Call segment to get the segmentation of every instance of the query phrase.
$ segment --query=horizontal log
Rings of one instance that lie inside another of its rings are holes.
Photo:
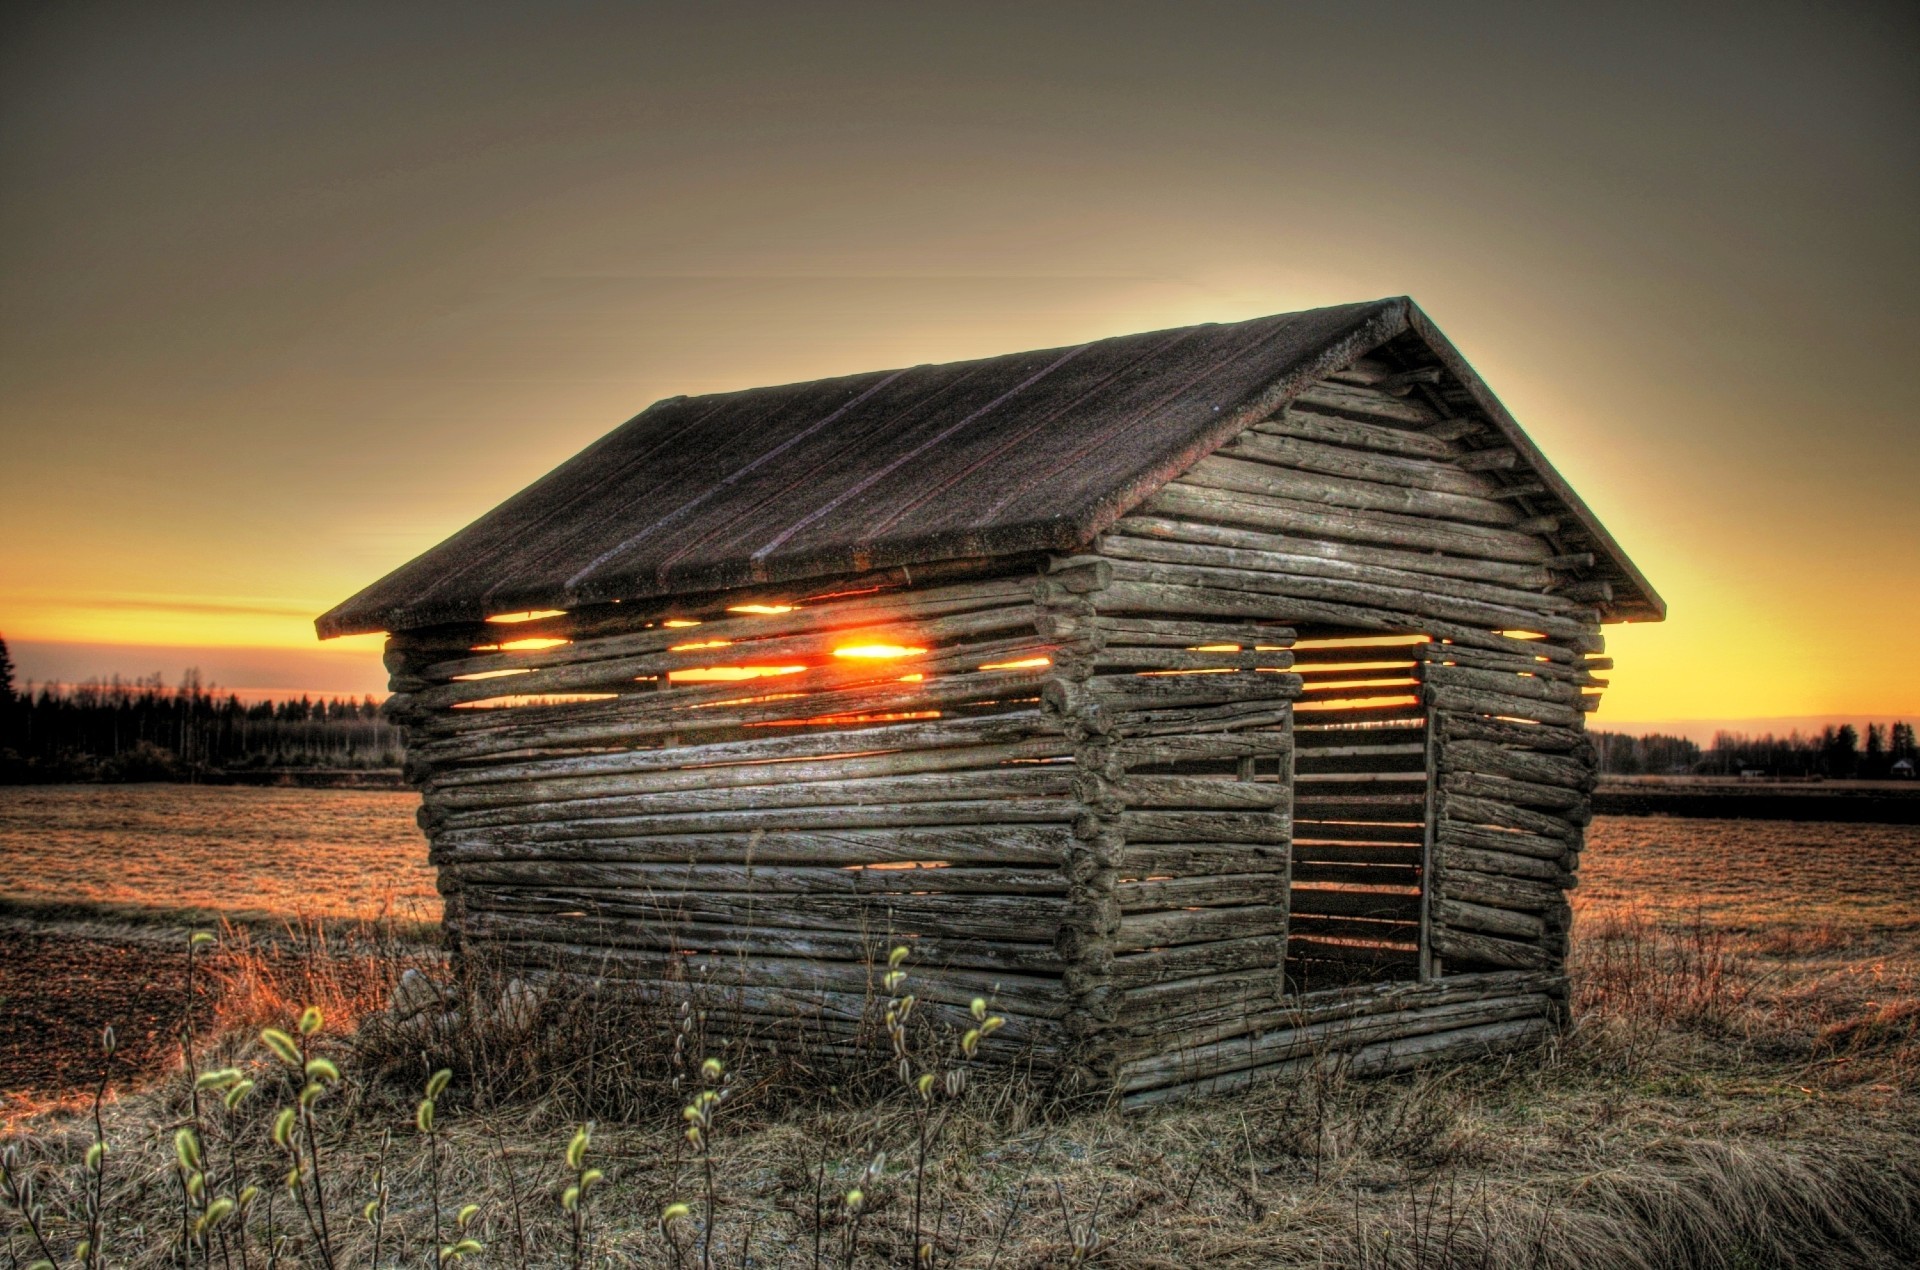
[[[1082,659],[1087,666],[1099,672],[1110,673],[1118,671],[1230,670],[1247,671],[1269,670],[1284,671],[1293,666],[1293,654],[1285,650],[1259,652],[1195,651],[1179,648],[1131,646],[1110,646],[1104,650]],[[1067,666],[1068,658],[1056,657],[1056,664]]]
[[[1592,661],[1570,664],[1548,660],[1536,655],[1511,656],[1482,649],[1466,648],[1451,644],[1432,643],[1415,650],[1421,660],[1434,664],[1454,663],[1458,665],[1481,670],[1531,675],[1586,686],[1599,683],[1590,672]]]
[[[711,923],[733,927],[754,923],[786,929],[891,932],[1054,944],[1074,910],[1063,896],[950,895],[907,895],[881,896],[786,894],[774,901],[755,893],[680,892],[652,897],[622,890],[549,886],[542,888],[463,885],[462,900],[468,912],[580,913],[654,921],[676,928],[683,947],[703,948],[702,924]]]
[[[1150,808],[1204,810],[1240,810],[1285,809],[1293,796],[1286,784],[1205,777],[1132,775],[1116,782],[1095,776],[1082,776],[1075,781],[1075,794],[1089,804],[1111,800],[1120,808]]]
[[[1207,545],[1379,567],[1400,572],[1475,580],[1536,592],[1553,584],[1555,575],[1543,566],[1414,550],[1279,533],[1171,516],[1136,514],[1120,519],[1112,531],[1129,537]]]
[[[708,812],[736,812],[783,808],[864,807],[922,802],[1063,797],[1069,794],[1074,769],[1069,762],[866,778],[738,787],[698,787],[632,795],[614,793],[577,799],[463,809],[444,802],[430,791],[422,801],[432,812],[445,814],[440,823],[449,828],[468,828],[606,817],[658,816]]]
[[[1426,678],[1429,683],[1442,687],[1458,688],[1468,692],[1483,691],[1496,695],[1563,704],[1572,704],[1581,698],[1579,685],[1539,676],[1514,674],[1453,665],[1429,664],[1426,669]]]
[[[1289,673],[1231,672],[1188,675],[1103,675],[1079,684],[1052,679],[1041,690],[1043,706],[1061,715],[1077,715],[1088,710],[1111,713],[1242,702],[1284,702],[1299,696],[1301,678]]]
[[[1285,874],[1288,868],[1288,852],[1286,846],[1269,844],[1239,844],[1139,843],[1127,842],[1121,851],[1117,866],[1123,878],[1209,876],[1256,872]]]
[[[465,784],[428,780],[423,793],[438,807],[466,809],[533,803],[563,804],[574,800],[777,786],[783,788],[799,784],[835,785],[866,780],[944,772],[998,770],[1002,763],[1068,756],[1074,747],[1064,737],[1055,736],[1001,744],[889,752],[848,757],[722,766],[701,766],[682,770],[635,772]]]
[[[1313,592],[1314,597],[1374,603],[1373,591],[1380,590],[1382,603],[1415,608],[1425,596],[1435,615],[1463,621],[1498,623],[1514,618],[1535,625],[1546,615],[1562,614],[1578,607],[1562,597],[1490,583],[1323,557],[1111,533],[1102,547],[1118,560],[1281,574],[1289,579],[1313,578],[1327,583],[1323,593]],[[1115,576],[1189,584],[1178,578],[1157,579],[1151,572],[1118,570]],[[1585,622],[1564,629],[1584,632]],[[1418,654],[1410,647],[1407,656]]]
[[[1341,509],[1317,502],[1228,491],[1177,480],[1164,487],[1139,510],[1147,514],[1217,521],[1252,529],[1380,544],[1498,561],[1537,564],[1554,553],[1543,539],[1500,527],[1359,509]]]
[[[1423,458],[1372,453],[1317,441],[1250,431],[1239,436],[1215,453],[1234,458],[1319,474],[1427,491],[1482,498],[1494,488],[1493,483],[1450,461],[1433,461]]]
[[[555,940],[534,942],[524,936],[515,958],[537,965],[543,960],[554,966],[589,967],[630,980],[673,980],[686,991],[723,998],[731,987],[765,987],[859,995],[871,999],[877,1011],[891,995],[882,984],[887,971],[887,950],[882,947],[872,959],[848,961],[779,956],[698,955]],[[975,996],[989,996],[999,1013],[1004,1009],[1031,1019],[1058,1019],[1068,1010],[1072,997],[1059,977],[928,965],[914,958],[908,965],[910,990],[921,1002],[966,1008]]]
[[[1537,943],[1526,943],[1437,924],[1431,929],[1431,941],[1435,952],[1450,959],[1460,959],[1472,963],[1524,969],[1545,969],[1558,964],[1558,958]]]
[[[1125,914],[1145,913],[1164,910],[1186,910],[1197,907],[1263,905],[1284,908],[1288,900],[1289,884],[1286,876],[1269,872],[1194,876],[1181,878],[1160,878],[1118,883],[1112,893]]]
[[[1248,906],[1126,913],[1111,945],[1116,954],[1162,947],[1280,934],[1287,929],[1287,908],[1282,905],[1254,905]]]
[[[1583,717],[1581,711],[1571,706],[1536,699],[1498,694],[1482,689],[1429,684],[1423,694],[1428,704],[1439,710],[1486,715],[1507,719],[1525,719],[1565,727],[1573,726]]]
[[[1539,940],[1546,934],[1545,924],[1539,917],[1523,912],[1451,898],[1434,897],[1430,907],[1431,920],[1447,927],[1525,941]]]
[[[905,828],[835,828],[797,832],[758,831],[718,834],[680,834],[651,837],[566,837],[543,840],[508,830],[441,831],[432,838],[430,860],[436,864],[507,860],[566,862],[576,860],[614,863],[691,864],[814,864],[840,867],[881,863],[942,862],[954,865],[1062,865],[1075,839],[1063,823]]]
[[[1315,382],[1295,396],[1292,403],[1293,408],[1309,407],[1332,413],[1349,414],[1368,419],[1377,419],[1410,426],[1429,426],[1438,419],[1438,414],[1422,401],[1412,398],[1403,398],[1371,388],[1355,387],[1323,379]]]
[[[1365,511],[1382,511],[1413,517],[1498,526],[1510,525],[1523,517],[1510,506],[1489,494],[1477,497],[1301,471],[1214,454],[1193,465],[1178,479],[1184,484],[1225,491]]]
[[[513,940],[571,941],[584,946],[638,948],[684,954],[689,950],[736,957],[790,957],[884,966],[892,946],[905,941],[912,949],[914,966],[973,969],[997,973],[1064,974],[1070,970],[1051,943],[992,942],[965,935],[947,937],[881,927],[863,930],[788,929],[756,922],[735,925],[701,922],[694,941],[685,927],[648,918],[475,911],[462,918],[463,936],[475,943],[497,948]]]
[[[1521,645],[1520,641],[1416,613],[1273,594],[1219,589],[1208,585],[1183,586],[1155,583],[1116,582],[1102,597],[1102,604],[1121,609],[1240,616],[1269,616],[1298,621],[1321,621],[1396,634],[1423,629],[1436,635],[1466,643],[1502,649]],[[1571,660],[1573,653],[1555,648],[1557,655]],[[1577,713],[1556,708],[1558,714]]]
[[[1114,825],[1124,836],[1127,843],[1195,843],[1231,842],[1252,845],[1287,845],[1292,838],[1291,818],[1280,813],[1166,810],[1129,810],[1113,818]]]
[[[1520,830],[1548,837],[1560,837],[1576,841],[1588,817],[1585,807],[1573,807],[1559,813],[1523,808],[1502,799],[1446,793],[1442,801],[1444,813],[1448,818],[1468,823]]]
[[[1579,759],[1530,749],[1510,749],[1506,746],[1460,739],[1440,746],[1440,771],[1445,772],[1477,772],[1483,776],[1499,776],[1581,791],[1594,789],[1594,769]]]
[[[1441,788],[1446,792],[1472,798],[1500,800],[1521,807],[1545,809],[1559,813],[1574,823],[1584,823],[1591,817],[1591,803],[1582,791],[1558,785],[1548,785],[1469,771],[1452,771],[1441,777]]]
[[[1147,764],[1236,759],[1244,757],[1275,758],[1290,753],[1291,739],[1285,732],[1276,730],[1133,737],[1117,740],[1109,747],[1120,765],[1129,769]]]
[[[1497,446],[1463,453],[1457,461],[1458,468],[1466,472],[1475,472],[1512,469],[1519,465],[1520,455],[1510,447]]]
[[[1284,963],[1287,943],[1283,929],[1264,928],[1249,936],[1226,940],[1216,940],[1176,947],[1160,947],[1113,956],[1109,978],[1112,987],[1117,991],[1145,989],[1157,984],[1185,982],[1199,976],[1264,968],[1273,972]]]
[[[1371,1043],[1434,1035],[1513,1020],[1543,1018],[1552,1006],[1545,996],[1530,994],[1523,996],[1464,1001],[1389,1014],[1376,1014],[1233,1038],[1208,1045],[1181,1045],[1177,1034],[1167,1038],[1177,1047],[1168,1053],[1127,1064],[1120,1077],[1120,1087],[1128,1094],[1184,1079],[1255,1070],[1288,1059],[1321,1057],[1330,1053],[1351,1052]]]
[[[1474,825],[1448,816],[1442,819],[1436,830],[1436,840],[1443,845],[1452,845],[1531,856],[1535,858],[1558,861],[1576,844],[1567,837],[1546,835]]]
[[[887,868],[792,865],[767,863],[705,864],[538,860],[442,864],[443,873],[461,886],[592,888],[630,890],[670,902],[679,894],[704,891],[774,895],[805,894],[897,895],[940,894],[1063,895],[1070,889],[1066,875],[1057,868],[1025,868],[1000,866]]]
[[[1203,622],[1124,616],[1099,615],[1083,616],[1049,614],[1042,619],[1044,634],[1063,640],[1090,640],[1094,648],[1107,649],[1123,647],[1163,647],[1184,648],[1213,644],[1235,644],[1248,651],[1258,648],[1283,649],[1291,645],[1296,634],[1292,628],[1277,624]]]
[[[1448,739],[1479,740],[1502,745],[1559,753],[1591,754],[1591,740],[1581,731],[1569,727],[1511,722],[1481,718],[1471,714],[1443,713],[1439,722],[1440,732]],[[1583,757],[1580,762],[1591,761]]]
[[[1554,883],[1477,872],[1447,864],[1437,871],[1433,889],[1434,896],[1469,903],[1538,914],[1556,909],[1565,904],[1565,892]]]
[[[482,827],[472,831],[437,827],[433,838],[452,837],[468,842],[525,843],[595,839],[625,839],[677,835],[711,835],[859,829],[901,829],[927,826],[1068,824],[1080,813],[1079,804],[1068,798],[990,798],[957,802],[929,802],[871,806],[803,807],[682,814],[588,818]]]
[[[738,765],[790,763],[794,760],[835,758],[889,751],[938,750],[1007,744],[1049,735],[1060,736],[1057,724],[1036,707],[987,716],[845,728],[822,732],[772,732],[745,740],[690,745],[659,745],[647,748],[465,766],[438,765],[432,771],[433,782],[444,787],[580,776],[669,771],[681,768],[728,768]]]
[[[1532,857],[1453,845],[1441,848],[1439,855],[1439,869],[1443,872],[1460,869],[1489,874],[1512,876],[1563,885],[1566,876],[1557,863]]]
[[[1292,437],[1373,452],[1441,460],[1452,459],[1460,451],[1453,443],[1403,427],[1389,426],[1290,408],[1281,415],[1254,425],[1249,431],[1259,436]]]

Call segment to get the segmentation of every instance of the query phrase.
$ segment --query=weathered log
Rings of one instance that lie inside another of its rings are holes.
[[[436,784],[448,787],[509,781],[773,763],[841,757],[887,751],[942,750],[1013,743],[1045,735],[1059,736],[1057,724],[1036,708],[979,717],[840,728],[825,732],[763,734],[751,740],[667,746],[462,767],[441,765],[432,773]]]
[[[485,910],[528,913],[584,913],[649,920],[675,926],[684,947],[702,948],[701,926],[710,923],[736,928],[757,923],[771,928],[855,931],[892,930],[896,932],[1052,944],[1074,913],[1064,896],[952,895],[782,895],[775,901],[756,893],[676,892],[651,896],[619,890],[554,886],[538,887],[463,886],[461,894],[470,912]]]
[[[1426,491],[1481,498],[1495,488],[1492,482],[1448,461],[1436,462],[1421,458],[1379,454],[1303,439],[1249,431],[1217,451],[1220,455],[1304,472]]]
[[[1483,873],[1520,877],[1562,885],[1566,875],[1556,862],[1525,856],[1454,845],[1443,848],[1440,863],[1441,872],[1457,868]]]
[[[1123,881],[1129,878],[1207,876],[1257,872],[1284,874],[1288,868],[1288,853],[1285,846],[1270,844],[1240,844],[1129,843],[1122,848],[1117,865]]]
[[[1448,958],[1457,958],[1474,963],[1526,969],[1543,969],[1555,964],[1554,955],[1536,943],[1525,943],[1461,929],[1450,925],[1436,924],[1432,929],[1431,939],[1435,951]]]
[[[1446,738],[1484,741],[1497,744],[1551,752],[1585,754],[1591,750],[1591,740],[1581,731],[1565,727],[1540,724],[1517,723],[1483,718],[1470,714],[1442,713],[1439,729]]]
[[[1433,889],[1434,896],[1474,904],[1532,913],[1542,913],[1565,904],[1565,892],[1556,884],[1464,869],[1449,862],[1436,873]]]
[[[1485,525],[1508,526],[1523,518],[1491,491],[1481,496],[1447,493],[1339,476],[1323,475],[1215,454],[1197,462],[1177,479],[1186,485],[1327,506]]]
[[[1538,590],[1551,585],[1555,576],[1543,566],[1398,548],[1270,532],[1171,516],[1137,514],[1122,518],[1113,531],[1131,537],[1209,545],[1381,567],[1402,572],[1482,581],[1519,589]]]
[[[1284,908],[1288,898],[1289,885],[1286,876],[1271,873],[1234,873],[1178,878],[1163,878],[1119,883],[1113,891],[1122,911],[1127,915],[1169,910],[1188,911],[1200,907],[1243,906],[1251,904]]]
[[[1430,684],[1425,687],[1424,696],[1428,704],[1442,711],[1481,714],[1509,719],[1527,719],[1560,726],[1573,726],[1582,718],[1582,712],[1572,706],[1531,698],[1499,694],[1483,689]]]
[[[1569,705],[1579,701],[1581,694],[1579,685],[1533,675],[1506,673],[1457,665],[1429,664],[1426,671],[1426,681],[1441,687],[1458,688],[1466,692],[1483,691],[1496,695]]]
[[[1000,866],[874,867],[819,866],[765,863],[713,864],[524,860],[442,864],[442,871],[459,884],[504,887],[554,887],[631,890],[669,902],[682,893],[701,892],[886,895],[943,894],[1063,895],[1068,891],[1068,878],[1057,868],[1025,868]]]
[[[1439,460],[1448,460],[1458,454],[1458,447],[1449,442],[1418,431],[1305,411],[1289,409],[1281,415],[1254,425],[1249,431],[1260,436],[1300,438],[1359,450]]]
[[[1291,818],[1280,812],[1260,813],[1169,810],[1128,810],[1113,820],[1128,844],[1145,843],[1196,843],[1229,842],[1257,845],[1286,845],[1291,839]]]
[[[1512,675],[1528,674],[1580,685],[1590,685],[1598,682],[1590,672],[1591,660],[1576,664],[1569,664],[1536,656],[1515,656],[1451,644],[1432,643],[1420,647],[1417,652],[1421,660],[1434,664],[1451,663],[1484,671],[1505,672]]]
[[[564,863],[572,860],[664,864],[815,864],[842,867],[867,864],[929,862],[963,866],[988,864],[1060,866],[1074,840],[1064,823],[943,827],[832,828],[797,832],[758,831],[726,834],[680,834],[650,837],[540,838],[505,829],[442,831],[433,837],[430,858],[434,864],[513,860]]]
[[[1438,415],[1423,402],[1409,398],[1400,398],[1376,389],[1355,387],[1322,379],[1313,383],[1294,396],[1292,407],[1316,407],[1326,412],[1345,414],[1413,426],[1430,425]]]
[[[441,823],[448,828],[469,828],[587,818],[648,816],[808,807],[845,807],[1000,798],[1023,799],[1067,795],[1074,770],[1068,763],[1007,766],[980,770],[938,771],[895,776],[725,788],[698,787],[628,795],[616,793],[575,799],[463,809],[442,802],[430,791],[424,798],[425,806],[445,816]]]
[[[790,929],[758,923],[729,926],[723,923],[702,922],[693,941],[683,926],[659,921],[651,917],[581,916],[477,910],[467,918],[467,934],[495,948],[516,940],[541,940],[685,952],[690,948],[719,956],[786,956],[884,966],[891,947],[902,941],[911,945],[916,966],[968,967],[991,971],[1060,975],[1068,969],[1052,943],[992,942],[966,935],[947,937],[889,928],[884,924],[864,930]]]
[[[949,771],[1001,770],[998,765],[1013,761],[1065,757],[1073,748],[1062,736],[1001,744],[890,752],[850,757],[658,771],[515,780],[477,785],[430,782],[423,791],[434,806],[460,810],[531,803],[563,804],[571,801],[617,796],[632,797],[679,792],[701,793],[718,790],[806,784],[828,784]]]
[[[1498,907],[1486,906],[1455,898],[1434,897],[1430,909],[1433,921],[1448,927],[1526,941],[1537,940],[1544,936],[1546,928],[1541,919],[1530,914]]]
[[[1545,995],[1529,994],[1524,996],[1465,1001],[1390,1014],[1362,1016],[1199,1045],[1180,1045],[1178,1036],[1168,1038],[1177,1046],[1172,1052],[1127,1064],[1120,1077],[1121,1090],[1131,1094],[1182,1079],[1252,1071],[1287,1059],[1312,1058],[1339,1051],[1352,1052],[1365,1044],[1425,1037],[1506,1022],[1543,1018],[1551,1006]]]
[[[1506,852],[1557,861],[1574,845],[1570,838],[1486,827],[1470,824],[1449,815],[1443,818],[1436,831],[1436,841],[1443,846],[1455,845],[1483,850]]]
[[[1471,771],[1452,771],[1443,776],[1440,783],[1443,790],[1469,798],[1501,800],[1519,807],[1550,809],[1574,823],[1584,824],[1591,816],[1591,803],[1582,791],[1561,786],[1541,784]]]
[[[1124,916],[1110,946],[1116,954],[1184,944],[1203,943],[1286,932],[1288,911],[1285,905],[1250,905],[1182,910],[1129,913]]]
[[[1133,990],[1164,983],[1186,981],[1198,976],[1240,971],[1258,967],[1275,971],[1284,963],[1287,942],[1283,927],[1240,938],[1209,941],[1174,947],[1159,947],[1111,957],[1111,985],[1117,990]]]
[[[1396,634],[1422,629],[1457,642],[1504,650],[1525,646],[1523,641],[1421,614],[1272,593],[1220,589],[1208,584],[1190,586],[1118,580],[1102,597],[1102,606],[1119,611],[1159,611],[1203,615],[1276,617],[1296,621],[1317,621]],[[1553,646],[1550,653],[1570,661],[1576,654]]]
[[[1257,496],[1175,480],[1167,485],[1139,510],[1147,514],[1218,521],[1254,529],[1404,547],[1500,561],[1537,564],[1554,553],[1543,539],[1496,526],[1358,509],[1341,509],[1311,500]]]
[[[975,825],[1021,825],[1071,822],[1078,805],[1069,798],[987,798],[956,802],[929,802],[863,806],[798,807],[664,815],[649,815],[528,822],[468,830],[454,828],[436,829],[434,837],[457,836],[464,840],[511,843],[565,841],[597,838],[625,839],[671,835],[747,834],[757,831],[830,831],[843,829]]]
[[[1431,597],[1435,615],[1456,620],[1502,622],[1514,618],[1533,623],[1550,614],[1563,613],[1578,606],[1554,595],[1488,583],[1321,557],[1111,533],[1102,548],[1120,560],[1279,574],[1291,579],[1316,578],[1331,583],[1320,598],[1357,599],[1378,589],[1384,602],[1400,607],[1420,606],[1422,596]],[[1160,580],[1137,570],[1115,574],[1137,580]]]

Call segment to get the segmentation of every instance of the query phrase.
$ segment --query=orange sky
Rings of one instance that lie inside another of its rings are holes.
[[[1738,24],[1622,8],[1600,22],[1523,6],[988,5],[920,6],[501,7],[321,6],[307,12],[74,5],[9,16],[0,46],[0,626],[24,675],[53,679],[197,666],[232,688],[379,691],[378,639],[314,644],[310,618],[484,511],[655,398],[1079,341],[1100,335],[1410,293],[1465,352],[1670,601],[1668,624],[1609,632],[1619,669],[1597,723],[1919,715],[1920,430],[1909,382],[1919,324],[1920,25],[1911,6],[1753,7]]]

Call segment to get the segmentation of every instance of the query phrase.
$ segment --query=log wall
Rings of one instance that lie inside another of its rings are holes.
[[[1129,1105],[1230,1087],[1336,1052],[1371,1068],[1525,1040],[1547,1027],[1565,1003],[1566,902],[1594,766],[1580,730],[1602,648],[1596,612],[1577,596],[1585,560],[1556,548],[1554,519],[1530,503],[1541,491],[1431,370],[1368,361],[1322,382],[1169,484],[1105,535],[1095,549],[1114,563],[1112,585],[1095,598],[1200,620],[1281,623],[1297,629],[1293,668],[1304,684],[1290,728],[1293,831],[1286,884],[1272,883],[1287,933],[1283,974],[1252,964],[1162,985],[1154,998],[1123,997],[1118,1085]]]

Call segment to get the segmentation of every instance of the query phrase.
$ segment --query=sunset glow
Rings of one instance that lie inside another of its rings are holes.
[[[1667,623],[1608,628],[1613,684],[1591,726],[1764,718],[1774,728],[1920,714],[1920,675],[1900,673],[1920,610],[1911,514],[1920,466],[1903,379],[1915,333],[1910,39],[1903,19],[1765,8],[1727,26],[1679,5],[1614,24],[1540,8],[1522,19],[1413,10],[1380,24],[1357,10],[1248,6],[1201,21],[1174,6],[1100,23],[1043,7],[1008,29],[955,12],[870,24],[858,40],[796,6],[757,8],[751,21],[634,7],[506,16],[416,47],[313,36],[328,21],[305,10],[108,23],[59,5],[18,32],[3,217],[11,301],[0,314],[0,445],[10,479],[0,510],[0,627],[24,681],[186,671],[244,690],[385,693],[379,634],[316,645],[312,618],[467,525],[656,400],[1073,344],[1099,337],[1410,293],[1448,334],[1671,605]],[[763,599],[725,613],[755,621],[871,589],[868,578],[753,579]],[[528,610],[491,619],[501,633],[564,612]],[[1269,65],[1276,47],[1295,49],[1281,93]],[[609,536],[676,533],[638,520]],[[689,565],[724,547],[687,542]]]
[[[780,666],[724,666],[702,667],[669,671],[668,677],[672,683],[723,683],[789,675],[803,672],[808,668],[804,665],[784,665]]]
[[[895,659],[926,654],[928,650],[923,647],[884,643],[869,643],[836,647],[833,651],[834,657],[852,660],[882,660]]]

